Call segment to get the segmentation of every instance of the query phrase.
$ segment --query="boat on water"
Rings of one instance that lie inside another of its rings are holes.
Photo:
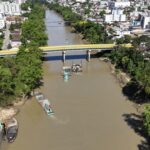
[[[63,66],[63,77],[65,82],[67,82],[69,80],[69,76],[71,76],[71,67],[69,66]]]
[[[54,114],[54,111],[53,111],[49,101],[48,99],[45,99],[44,95],[40,93],[35,93],[35,97],[38,102],[43,108],[47,114],[48,116],[49,114],[49,116]]]
[[[70,77],[71,75],[71,70],[72,72],[71,67],[72,66],[63,66],[63,75],[65,73],[66,74],[67,73]]]
[[[16,119],[15,118],[11,118],[13,119],[8,120],[6,127],[6,137],[9,143],[10,143],[14,142],[17,136],[18,132],[18,123]]]
[[[82,72],[82,65],[80,64],[73,64],[71,68],[72,70],[72,72],[77,72],[75,73],[79,72]]]

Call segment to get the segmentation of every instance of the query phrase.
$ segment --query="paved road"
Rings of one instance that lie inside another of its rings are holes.
[[[9,42],[10,42],[9,37],[10,33],[9,28],[10,28],[10,24],[6,24],[5,38],[4,39],[2,49],[7,49]]]

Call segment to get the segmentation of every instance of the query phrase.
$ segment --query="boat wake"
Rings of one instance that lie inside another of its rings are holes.
[[[70,119],[62,120],[53,115],[51,115],[50,118],[54,120],[56,123],[65,125],[66,124],[70,121],[68,120]]]

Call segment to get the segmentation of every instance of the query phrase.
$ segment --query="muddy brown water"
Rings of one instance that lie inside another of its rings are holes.
[[[77,74],[73,74],[70,77],[68,82],[64,82],[62,75],[62,67],[63,65],[61,61],[45,62],[43,66],[44,72],[44,85],[41,89],[44,94],[50,101],[55,113],[53,117],[48,117],[34,98],[26,103],[21,109],[21,110],[17,117],[19,124],[19,131],[18,136],[15,142],[6,146],[6,150],[137,150],[140,143],[143,138],[138,135],[127,123],[124,119],[123,115],[126,114],[136,113],[132,103],[126,100],[126,99],[122,94],[121,88],[116,80],[111,74],[109,65],[97,59],[92,59],[90,63],[85,60],[82,60],[83,66],[83,73]],[[47,21],[52,21],[63,20],[60,16],[51,11],[47,11],[46,13],[47,31],[50,37],[49,40],[49,44],[57,45],[64,44],[66,41],[74,44],[83,42],[78,35],[69,32],[72,30],[68,27],[52,27]],[[67,60],[66,64],[69,65],[73,62]],[[60,26],[62,25],[54,22],[55,26]]]

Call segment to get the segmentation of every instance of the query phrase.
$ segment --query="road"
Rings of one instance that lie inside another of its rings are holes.
[[[10,24],[6,24],[5,38],[4,39],[2,49],[7,49],[8,45],[10,41],[9,37],[10,35],[10,30],[9,32]]]

